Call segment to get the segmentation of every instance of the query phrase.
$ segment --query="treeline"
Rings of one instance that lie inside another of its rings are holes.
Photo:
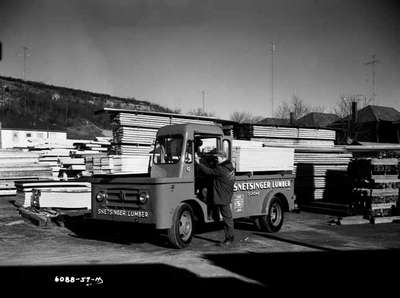
[[[93,124],[103,129],[110,129],[110,120],[108,115],[104,114],[95,115],[95,111],[101,110],[105,107],[135,109],[140,109],[164,112],[173,112],[172,110],[146,101],[140,101],[133,98],[123,98],[102,94],[62,87],[47,85],[43,83],[26,81],[12,78],[0,77],[0,121],[3,127],[14,128],[28,128],[58,130],[65,130],[72,127],[81,126],[85,124]]]

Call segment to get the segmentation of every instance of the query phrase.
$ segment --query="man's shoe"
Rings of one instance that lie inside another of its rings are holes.
[[[220,246],[231,246],[233,244],[234,240],[233,238],[227,238],[222,242],[221,241]]]

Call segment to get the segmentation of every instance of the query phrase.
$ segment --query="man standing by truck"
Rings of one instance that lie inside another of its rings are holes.
[[[204,173],[213,177],[213,186],[211,195],[211,199],[215,212],[220,212],[223,218],[224,225],[225,239],[222,243],[224,245],[231,245],[234,240],[234,225],[232,213],[230,206],[232,197],[235,178],[235,172],[232,163],[227,158],[226,152],[221,151],[216,154],[217,160],[217,165],[213,168],[208,167],[200,162],[199,156],[195,153],[195,160],[200,170]]]

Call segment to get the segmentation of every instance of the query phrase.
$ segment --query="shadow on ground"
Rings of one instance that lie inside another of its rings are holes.
[[[122,244],[143,243],[147,243],[166,248],[170,248],[171,246],[168,241],[166,232],[160,232],[154,229],[154,226],[148,225],[140,225],[132,223],[91,220],[89,216],[72,216],[64,215],[61,220],[63,223],[64,227],[71,231],[71,236],[80,238],[104,241]],[[223,227],[222,222],[215,222],[196,227],[196,232],[193,238],[201,239],[213,243],[218,243],[221,241],[205,237],[203,234],[211,232],[222,231]]]
[[[116,222],[92,220],[87,216],[64,216],[62,220],[64,227],[72,232],[71,236],[80,238],[96,240],[122,244],[143,243],[150,243],[159,246],[168,247],[168,243],[164,236],[155,230],[152,226],[131,224],[131,223]]]
[[[398,275],[389,269],[397,267],[400,256],[400,250],[364,250],[339,252],[327,251],[305,252],[260,253],[206,254],[202,256],[214,265],[225,269],[242,276],[259,282],[270,289],[281,291],[319,293],[315,290],[322,290],[321,294],[325,295],[334,292],[345,294],[379,290],[383,291],[393,289],[398,282]]]
[[[263,286],[256,283],[246,282],[236,278],[228,277],[219,277],[207,278],[201,277],[188,270],[164,264],[153,264],[121,265],[94,265],[60,266],[30,266],[8,267],[0,267],[0,276],[3,285],[13,287],[22,285],[26,288],[30,287],[50,289],[55,288],[112,288],[116,290],[125,289],[129,290],[128,295],[134,297],[139,294],[153,294],[157,293],[168,296],[173,295],[180,296],[205,291],[209,293],[215,291],[212,289],[239,289],[248,291],[263,289]],[[89,281],[85,278],[84,281],[78,280],[79,277],[91,277]],[[64,277],[64,282],[56,281],[57,278]],[[65,282],[65,277],[69,277],[69,283]],[[71,277],[74,277],[74,283],[71,282]]]

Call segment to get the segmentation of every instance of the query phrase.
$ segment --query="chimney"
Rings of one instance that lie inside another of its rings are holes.
[[[352,101],[351,104],[350,127],[350,136],[352,140],[356,141],[355,139],[356,137],[355,132],[355,128],[357,120],[357,103],[356,101]]]
[[[294,112],[290,112],[290,125],[293,126],[294,126],[295,119],[294,118]]]

